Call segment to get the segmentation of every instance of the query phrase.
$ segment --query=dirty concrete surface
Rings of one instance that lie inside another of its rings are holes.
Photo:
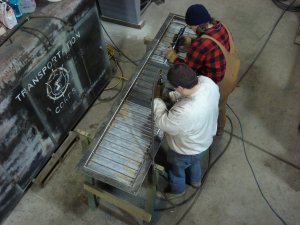
[[[299,23],[299,13],[286,12],[280,21],[265,49],[231,96],[228,103],[241,122],[247,156],[262,192],[273,208],[287,224],[300,224],[300,153],[300,135],[297,129],[300,119],[300,56],[299,45],[293,44]],[[261,196],[243,150],[242,135],[238,120],[228,108],[228,115],[233,125],[233,137],[227,151],[211,169],[203,185],[199,196],[181,224],[213,225],[222,224],[282,224]],[[283,11],[270,1],[229,0],[225,1],[217,0],[213,1],[167,0],[161,5],[151,4],[142,16],[145,26],[140,30],[105,22],[103,24],[117,45],[133,60],[140,60],[147,49],[143,42],[144,37],[154,37],[170,12],[183,15],[189,5],[197,3],[205,4],[213,16],[226,24],[233,34],[237,51],[241,61],[240,76],[244,73],[263,44],[276,21]],[[35,225],[71,224],[75,225],[104,224],[141,224],[141,221],[133,219],[128,215],[104,203],[99,209],[93,210],[88,208],[85,194],[82,187],[85,178],[75,168],[83,153],[80,142],[77,142],[48,182],[44,188],[31,187],[17,206],[3,224],[8,225],[30,224]],[[117,90],[103,92],[95,103],[76,128],[93,135],[106,117],[113,102],[102,100],[115,94]],[[186,205],[162,212],[155,212],[153,216],[155,224],[175,224],[182,217],[191,202]],[[212,148],[212,161],[225,147],[230,136],[231,126],[228,120],[224,136],[215,138]],[[125,75],[129,77],[135,70],[135,66],[128,62],[121,62]],[[113,79],[111,85],[118,81]],[[121,218],[114,215],[121,214]]]

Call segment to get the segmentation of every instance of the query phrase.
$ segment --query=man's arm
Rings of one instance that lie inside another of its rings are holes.
[[[165,132],[171,135],[176,135],[180,132],[181,124],[182,120],[180,119],[182,112],[180,111],[180,107],[173,107],[169,112],[164,102],[159,98],[155,98],[154,101],[154,119],[157,127],[158,127]]]

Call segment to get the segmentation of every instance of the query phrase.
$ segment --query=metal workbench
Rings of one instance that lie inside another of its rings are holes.
[[[159,77],[160,72],[166,78],[166,74],[170,64],[165,63],[164,52],[170,44],[175,33],[178,33],[179,29],[186,25],[183,18],[174,14],[170,14],[162,26],[152,43],[135,73],[113,106],[109,116],[97,133],[92,143],[89,147],[88,152],[81,161],[79,166],[83,172],[98,180],[99,180],[132,194],[136,194],[138,191],[157,151],[160,144],[159,131],[153,124],[151,112],[152,92],[153,86]],[[187,28],[186,33],[193,32]],[[151,137],[155,135],[154,139]]]

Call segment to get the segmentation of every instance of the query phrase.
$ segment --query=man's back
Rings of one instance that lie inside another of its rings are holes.
[[[212,142],[212,139],[216,132],[217,126],[218,111],[219,91],[218,86],[209,78],[201,76],[195,92],[190,96],[184,97],[173,106],[167,114],[162,116],[156,120],[158,126],[167,133],[166,135],[166,139],[171,149],[180,154],[189,155],[194,155],[206,150]]]

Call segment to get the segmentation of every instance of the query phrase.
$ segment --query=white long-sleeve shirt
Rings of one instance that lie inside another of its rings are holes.
[[[158,127],[166,133],[166,139],[170,148],[180,154],[189,155],[198,154],[208,149],[212,142],[217,129],[218,105],[220,95],[218,86],[209,78],[204,76],[200,76],[198,84],[198,89],[191,95],[186,97],[182,97],[179,101],[175,103],[173,107],[168,111],[164,102],[159,98],[154,98],[154,117],[157,128]]]

